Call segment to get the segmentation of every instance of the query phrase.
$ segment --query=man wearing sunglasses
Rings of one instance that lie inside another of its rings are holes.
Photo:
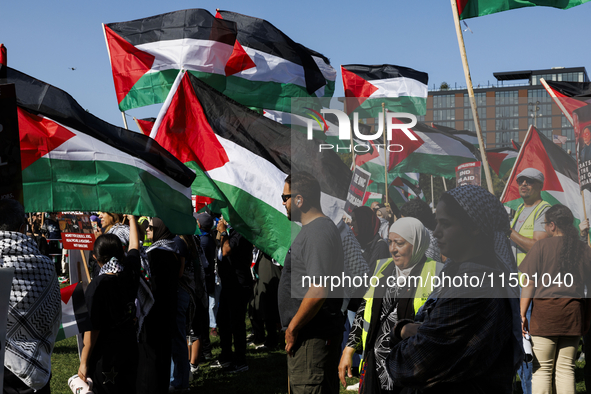
[[[518,208],[514,218],[511,223],[511,233],[510,238],[513,252],[515,255],[518,267],[536,241],[547,237],[545,230],[544,220],[546,211],[551,205],[547,202],[542,200],[541,193],[544,183],[544,175],[538,170],[534,168],[526,168],[517,175],[517,182],[520,195],[524,202]],[[531,394],[531,386],[532,366],[525,363],[519,371],[523,392],[526,394]]]
[[[319,183],[310,173],[299,172],[288,176],[285,182],[282,198],[289,220],[302,223],[302,229],[294,240],[285,260],[278,291],[278,301],[281,321],[285,336],[290,392],[294,394],[315,393],[339,393],[337,366],[339,362],[344,320],[341,312],[343,288],[341,286],[331,289],[331,283],[322,283],[318,279],[324,277],[333,277],[343,272],[343,249],[339,232],[332,220],[323,214],[320,203],[321,192]],[[304,278],[316,278],[313,282]]]

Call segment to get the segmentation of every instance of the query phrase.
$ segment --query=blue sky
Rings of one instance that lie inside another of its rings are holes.
[[[214,14],[216,8],[237,12],[268,20],[293,39],[327,56],[335,69],[340,70],[341,63],[380,64],[386,63],[410,67],[429,73],[429,88],[446,81],[452,86],[466,85],[449,1],[341,1],[337,2],[319,1],[220,0],[212,1],[78,1],[35,1],[6,1],[0,14],[0,41],[8,47],[8,65],[64,90],[93,114],[115,125],[122,126],[122,118],[117,106],[111,71],[101,24],[131,20],[188,8],[204,8]],[[494,83],[493,72],[583,66],[591,73],[591,53],[589,39],[591,2],[565,11],[544,7],[525,8],[468,20],[468,24],[473,33],[464,32],[473,85]],[[159,105],[129,111],[128,115],[141,117],[158,116]],[[338,71],[336,95],[343,96],[342,79]],[[130,128],[138,130],[129,116]]]

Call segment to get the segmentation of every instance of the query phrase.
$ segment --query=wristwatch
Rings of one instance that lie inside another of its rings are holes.
[[[224,236],[228,236],[228,232],[226,231],[224,231],[219,235]]]

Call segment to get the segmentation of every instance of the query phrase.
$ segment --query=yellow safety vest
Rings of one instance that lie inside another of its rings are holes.
[[[416,314],[426,301],[432,292],[432,281],[428,278],[436,276],[436,262],[428,257],[421,272],[421,279],[416,289],[413,306]],[[376,287],[370,286],[364,298],[366,302],[363,318],[362,335],[362,340],[363,352],[360,364],[360,373],[362,372],[366,347],[366,341],[370,326],[374,295]],[[377,261],[375,270],[373,275],[381,280],[384,276],[383,272],[393,261],[392,257],[388,259],[382,259]]]
[[[535,221],[538,219],[540,211],[545,207],[551,205],[545,201],[541,201],[534,209],[527,218],[518,232],[521,235],[528,238],[533,239]],[[511,224],[511,228],[514,228],[515,224],[519,218],[520,215],[525,207],[522,203],[518,208]],[[521,252],[519,248],[517,248],[517,254],[516,258],[517,266],[519,266],[525,257],[527,253]]]

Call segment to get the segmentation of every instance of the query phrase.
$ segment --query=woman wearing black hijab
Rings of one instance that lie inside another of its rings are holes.
[[[366,206],[362,206],[353,210],[352,215],[351,227],[363,251],[363,256],[370,269],[370,273],[374,272],[377,260],[390,257],[389,247],[387,243],[379,234],[380,222],[374,211],[370,208]]]
[[[177,250],[173,240],[174,236],[159,218],[154,218],[147,230],[147,234],[153,243],[146,251],[149,264],[149,281],[154,299],[154,304],[146,317],[139,338],[140,358],[138,370],[137,393],[167,393],[170,381],[172,337],[176,324],[177,299],[176,295],[180,261],[176,254]]]

